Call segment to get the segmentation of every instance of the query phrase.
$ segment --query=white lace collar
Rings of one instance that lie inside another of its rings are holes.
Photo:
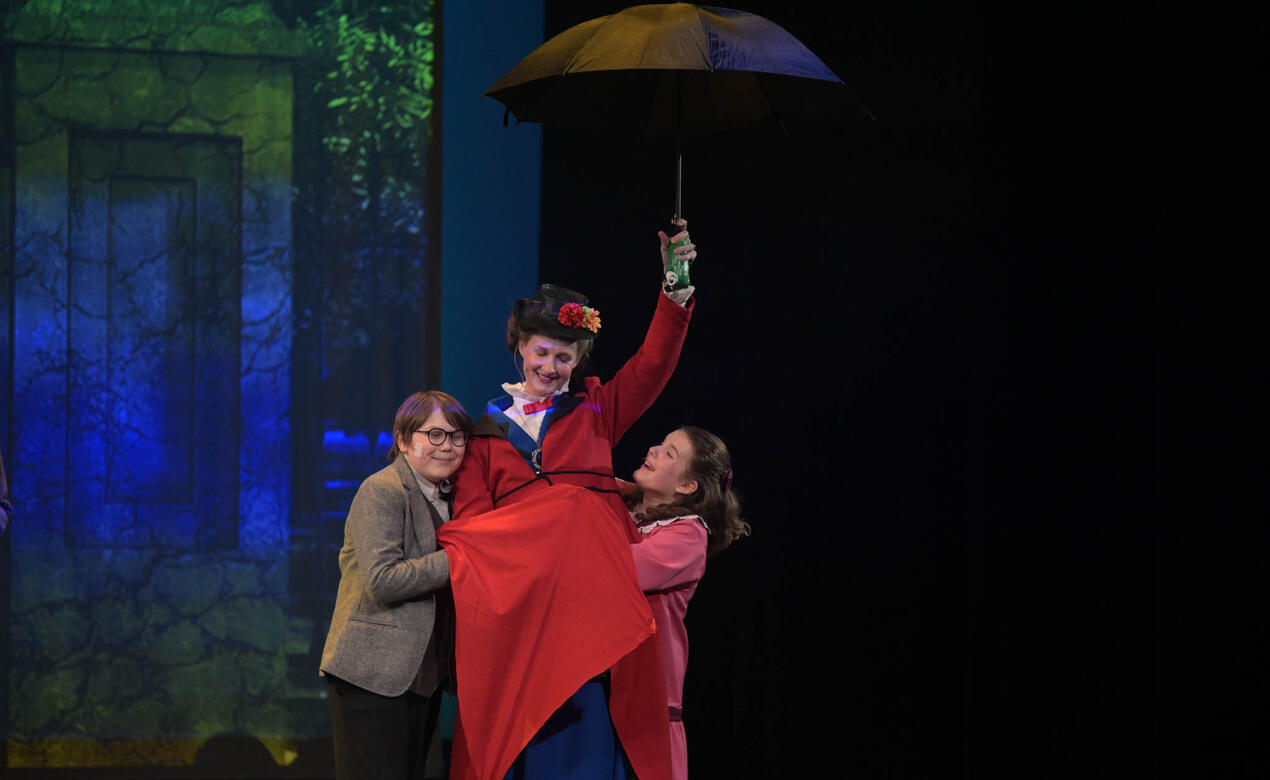
[[[708,534],[711,533],[709,526],[699,515],[684,515],[667,518],[638,525],[637,527],[641,534],[645,534],[649,533],[654,529],[668,525],[682,519],[695,519],[701,523],[706,530]]]

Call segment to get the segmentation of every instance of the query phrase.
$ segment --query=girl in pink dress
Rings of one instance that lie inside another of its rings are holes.
[[[734,539],[749,534],[750,526],[741,519],[739,499],[731,488],[733,476],[728,448],[717,436],[699,428],[686,426],[670,433],[661,444],[653,446],[633,478],[637,488],[627,495],[627,504],[641,533],[641,540],[631,546],[640,586],[646,592],[662,595],[654,611],[658,639],[665,666],[673,780],[685,780],[688,776],[686,738],[682,720],[682,692],[688,657],[688,641],[684,620],[690,600],[705,570],[707,557],[725,549]]]

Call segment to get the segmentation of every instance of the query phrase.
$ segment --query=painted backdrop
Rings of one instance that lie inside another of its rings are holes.
[[[0,295],[0,440],[18,510],[5,566],[10,584],[5,702],[8,768],[284,766],[329,765],[329,718],[317,664],[333,600],[344,512],[358,482],[377,467],[395,405],[407,392],[436,382],[435,219],[428,174],[433,166],[433,0],[375,4],[346,0],[317,3],[222,0],[32,0],[6,4],[0,87]]]

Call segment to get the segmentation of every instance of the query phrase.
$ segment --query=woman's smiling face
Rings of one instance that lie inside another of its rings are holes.
[[[553,339],[536,333],[520,343],[519,352],[522,358],[525,378],[524,391],[533,396],[550,396],[567,383],[578,360],[578,343]]]

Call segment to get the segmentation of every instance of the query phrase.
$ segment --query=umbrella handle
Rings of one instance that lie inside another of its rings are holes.
[[[690,286],[690,261],[683,259],[679,259],[674,250],[690,242],[686,239],[675,242],[670,242],[667,246],[667,268],[665,274],[665,285],[672,290],[682,289]],[[681,217],[677,214],[670,219],[674,236],[679,232],[678,221]]]

